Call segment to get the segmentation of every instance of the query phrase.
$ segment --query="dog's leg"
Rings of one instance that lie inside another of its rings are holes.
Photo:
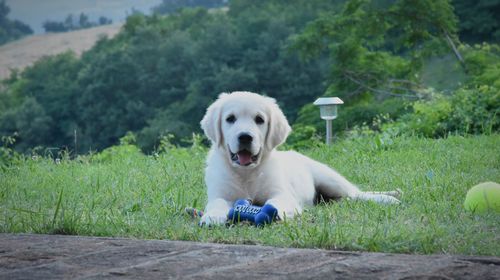
[[[367,192],[362,192],[355,197],[352,198],[356,200],[373,201],[382,204],[399,204],[400,202],[397,198],[391,195],[385,194],[384,193],[384,192],[377,193]]]
[[[399,189],[397,189],[393,191],[372,191],[366,192],[364,193],[373,194],[379,194],[386,195],[394,197],[398,199],[400,199],[401,195],[402,195],[402,191]]]
[[[206,206],[204,215],[201,218],[199,225],[201,226],[206,225],[208,226],[225,224],[227,220],[227,215],[231,207],[231,202],[221,198],[217,198],[208,202]]]
[[[396,204],[400,202],[395,196],[399,192],[363,192],[356,186],[350,182],[337,172],[331,168],[323,164],[310,159],[309,158],[308,165],[313,176],[314,182],[318,192],[329,197],[336,197],[340,198],[345,197],[357,200],[363,200],[372,201],[385,204]]]
[[[289,196],[290,195],[280,194],[282,195],[275,196],[270,199],[266,201],[266,204],[270,204],[274,206],[278,211],[278,217],[282,220],[286,218],[290,219],[297,215],[301,214],[302,210],[302,207],[296,201],[293,197]]]

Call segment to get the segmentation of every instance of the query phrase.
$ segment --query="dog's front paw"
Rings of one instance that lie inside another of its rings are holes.
[[[216,214],[205,213],[201,218],[199,224],[201,226],[211,226],[222,225],[226,223],[227,221],[227,217],[226,215]]]

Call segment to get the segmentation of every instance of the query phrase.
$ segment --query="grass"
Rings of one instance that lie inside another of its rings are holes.
[[[62,160],[59,164],[48,158],[27,158],[0,170],[0,231],[126,237],[153,239],[167,239],[225,243],[258,244],[288,247],[301,247],[428,254],[432,253],[490,255],[500,255],[500,215],[495,213],[477,214],[466,212],[462,205],[466,192],[471,186],[483,181],[500,181],[500,135],[466,137],[451,136],[446,139],[397,138],[389,145],[382,146],[374,144],[374,139],[368,138],[338,142],[332,147],[320,147],[302,151],[306,155],[330,165],[366,190],[389,190],[400,188],[404,193],[401,206],[385,206],[365,202],[343,201],[324,204],[309,209],[296,219],[273,224],[262,229],[246,225],[229,227],[199,228],[196,220],[189,217],[182,210],[187,206],[203,208],[206,198],[203,177],[204,160],[207,151],[201,148],[173,149],[155,156],[145,156],[136,152],[121,153],[117,146],[104,158],[86,156],[75,160]]]

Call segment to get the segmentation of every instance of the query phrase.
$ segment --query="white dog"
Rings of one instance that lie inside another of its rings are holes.
[[[207,187],[208,201],[200,225],[225,224],[229,210],[237,199],[247,198],[260,205],[268,203],[278,209],[279,219],[290,218],[301,213],[304,207],[313,205],[319,195],[328,198],[337,198],[346,197],[354,199],[371,200],[382,203],[400,203],[395,197],[398,192],[363,192],[331,168],[293,151],[276,151],[276,147],[284,142],[291,130],[287,120],[274,99],[249,92],[234,92],[230,94],[222,93],[217,100],[207,110],[206,114],[201,122],[201,126],[207,136],[213,142],[208,156],[205,177]]]

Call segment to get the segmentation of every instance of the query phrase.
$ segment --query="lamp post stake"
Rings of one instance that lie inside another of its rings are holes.
[[[332,140],[332,120],[328,119],[327,121],[326,119],[326,144],[329,145],[331,144]]]

